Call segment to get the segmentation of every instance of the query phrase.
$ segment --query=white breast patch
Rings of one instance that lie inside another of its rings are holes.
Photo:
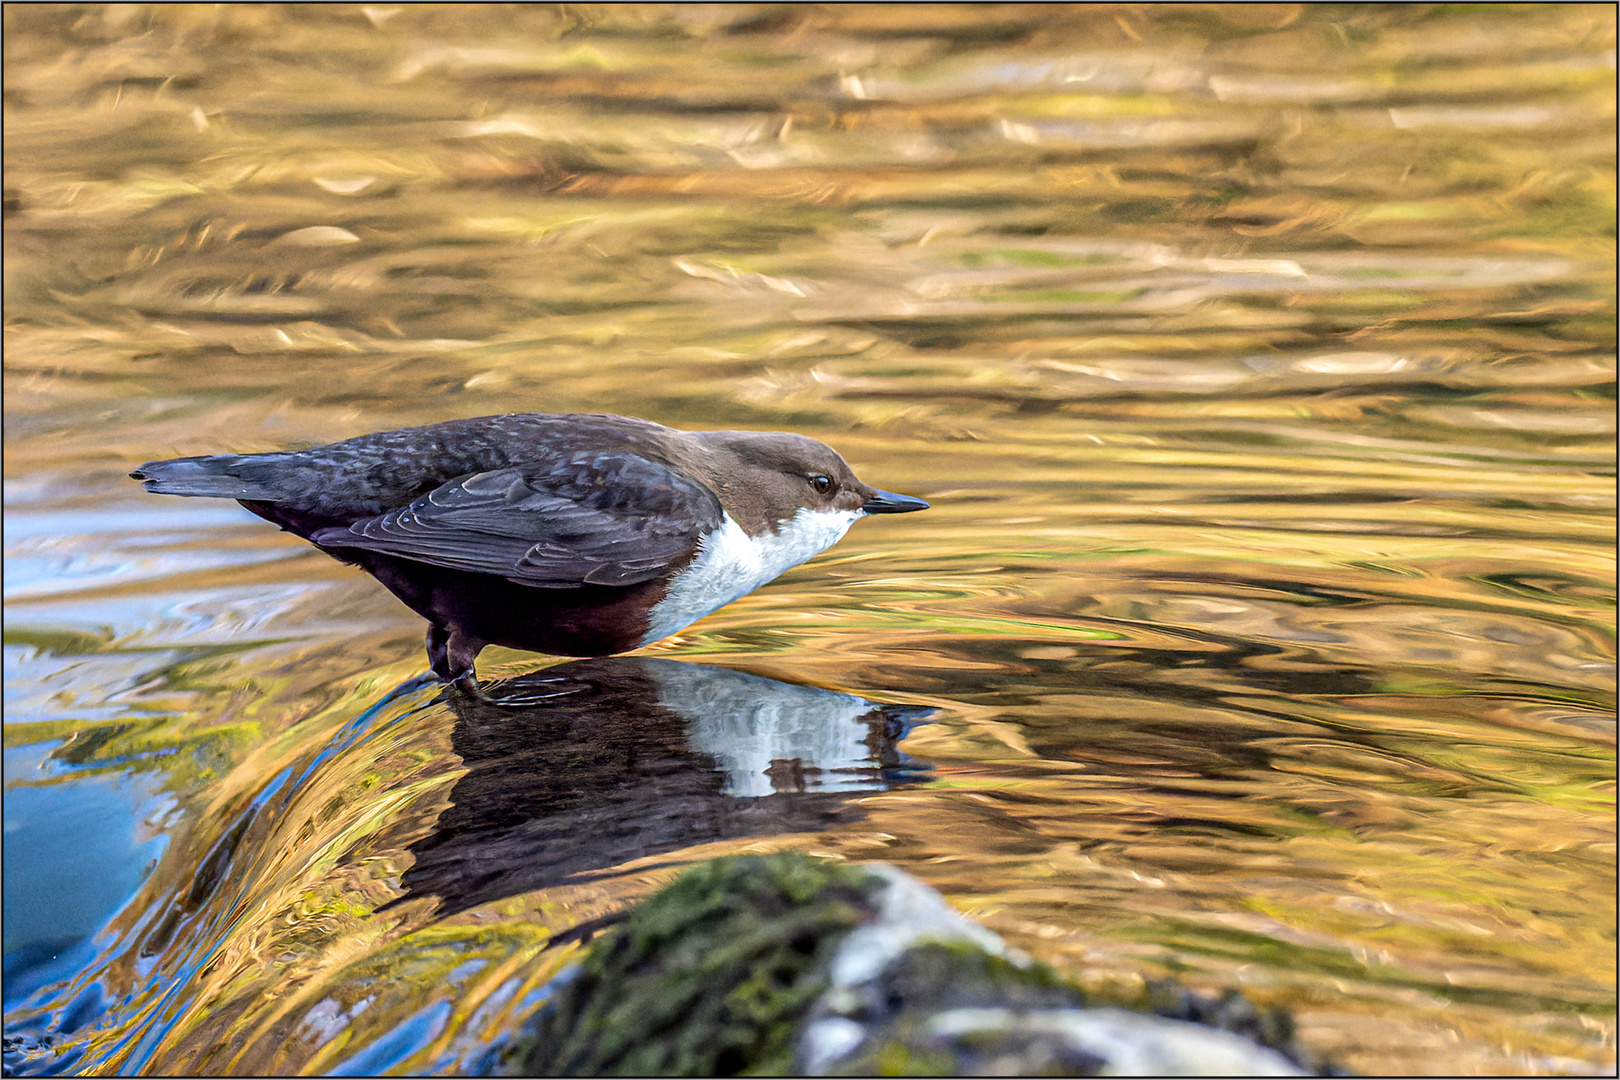
[[[864,511],[815,511],[802,507],[793,519],[782,523],[776,533],[764,532],[752,538],[727,514],[721,526],[701,539],[697,557],[672,583],[667,595],[650,611],[649,630],[639,643],[645,645],[676,632],[721,607],[749,593],[835,544]]]

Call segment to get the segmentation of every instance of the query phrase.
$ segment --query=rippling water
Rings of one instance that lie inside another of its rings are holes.
[[[1295,1009],[1305,1043],[1357,1070],[1425,1073],[1601,1071],[1614,1068],[1614,8],[1311,7],[47,8],[5,8],[5,991],[8,1071],[200,1072],[463,1071],[534,1010],[577,945],[547,943],[657,887],[688,861],[726,852],[791,848],[899,863],[1007,938],[1111,995],[1165,974]],[[156,456],[274,449],[461,416],[526,411],[619,411],[682,426],[794,429],[829,441],[874,485],[929,498],[928,514],[863,522],[832,552],[635,659],[575,667],[491,649],[480,671],[506,680],[483,706],[447,700],[422,680],[421,624],[376,585],[231,505],[147,496],[124,473]]]

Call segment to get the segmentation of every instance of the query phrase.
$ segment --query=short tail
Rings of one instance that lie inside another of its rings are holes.
[[[173,495],[273,501],[281,494],[265,482],[246,479],[236,473],[244,458],[235,454],[174,459],[145,463],[128,475],[143,482],[147,491]]]

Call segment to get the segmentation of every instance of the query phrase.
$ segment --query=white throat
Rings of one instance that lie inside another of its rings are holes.
[[[864,511],[819,511],[802,507],[791,520],[780,523],[777,533],[763,532],[752,538],[727,514],[720,527],[700,539],[698,556],[672,582],[667,595],[650,611],[648,631],[639,644],[645,645],[676,632],[721,607],[749,593],[835,544]]]

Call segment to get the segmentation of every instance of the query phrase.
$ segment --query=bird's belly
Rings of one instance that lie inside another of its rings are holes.
[[[648,626],[647,612],[663,589],[658,580],[627,587],[592,585],[560,589],[531,588],[494,575],[476,574],[367,552],[359,563],[404,603],[434,624],[454,629],[470,639],[527,651],[568,656],[603,656],[632,650],[640,644]]]

